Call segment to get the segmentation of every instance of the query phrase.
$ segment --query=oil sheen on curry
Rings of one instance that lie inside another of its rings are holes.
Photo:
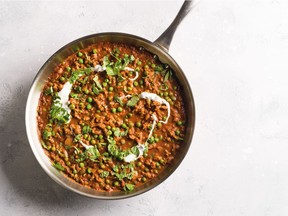
[[[160,62],[156,56],[141,48],[119,43],[101,42],[92,45],[85,49],[77,51],[56,67],[49,77],[40,97],[38,108],[38,128],[42,146],[54,167],[74,181],[82,185],[100,191],[117,191],[121,190],[130,191],[156,177],[172,162],[183,142],[185,127],[185,113],[181,91],[181,87],[178,83],[173,71],[166,65]]]

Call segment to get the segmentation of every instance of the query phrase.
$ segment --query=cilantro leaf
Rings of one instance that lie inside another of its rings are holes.
[[[140,98],[136,95],[133,95],[129,101],[128,101],[126,105],[129,107],[134,107],[136,105]]]
[[[52,122],[57,123],[63,124],[64,123],[68,123],[69,119],[70,121],[70,116],[67,110],[65,110],[62,106],[61,101],[60,103],[60,98],[57,96],[55,96],[53,101],[52,106],[51,106],[49,114],[52,121]]]
[[[96,74],[95,77],[94,76],[93,80],[95,83],[98,89],[102,89],[102,86],[99,81],[99,78]]]
[[[128,183],[126,183],[124,187],[125,192],[126,191],[130,191],[134,190],[135,186],[135,185]]]
[[[51,165],[60,171],[64,171],[66,169],[58,162],[54,163]]]
[[[109,176],[109,172],[107,171],[102,171],[100,174],[101,179],[102,178],[105,178]]]
[[[50,138],[53,134],[52,128],[52,124],[47,124],[45,127],[45,128],[42,134],[43,139],[46,140]]]
[[[114,96],[114,101],[117,102],[122,106],[123,106],[123,102],[121,98],[117,96]]]
[[[53,97],[53,92],[54,94],[53,89],[52,87],[49,88],[44,91],[45,96],[46,95],[52,95]]]
[[[92,146],[94,147],[91,147],[87,149],[86,149],[85,153],[87,157],[88,158],[92,161],[95,162],[96,160],[100,155],[100,153],[96,146]]]
[[[82,133],[85,134],[90,133],[92,130],[90,126],[86,125],[84,125],[82,129]]]

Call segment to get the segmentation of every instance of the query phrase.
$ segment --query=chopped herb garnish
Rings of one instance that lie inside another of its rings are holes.
[[[89,158],[91,161],[96,162],[96,158],[97,160],[100,155],[100,153],[96,146],[92,146],[94,147],[88,147],[90,148],[86,149],[85,153],[88,159]]]
[[[43,139],[46,140],[50,138],[53,134],[52,128],[52,124],[47,124],[45,127],[45,128],[42,135]]]
[[[123,106],[123,102],[121,98],[117,96],[114,96],[114,101],[117,102],[122,106]]]
[[[99,83],[99,78],[96,74],[94,78],[93,79],[93,80],[95,83],[97,88],[100,90],[102,89],[102,86],[100,82]]]
[[[126,191],[130,191],[134,190],[135,186],[135,185],[128,183],[126,183],[124,187],[125,192]]]
[[[165,74],[164,78],[164,82],[168,81],[170,78],[171,80],[171,78],[173,74],[172,70],[168,70]]]
[[[63,108],[61,102],[60,103],[60,98],[57,96],[55,96],[50,111],[50,120],[55,123],[65,124],[69,122],[70,118],[68,111]]]
[[[54,94],[53,89],[54,88],[50,87],[44,91],[44,94],[47,95],[52,95],[53,97],[53,92]]]
[[[86,125],[84,125],[82,129],[82,133],[85,134],[90,133],[92,130],[90,126]]]
[[[75,142],[79,142],[81,140],[82,134],[79,134],[75,136],[73,141]]]
[[[126,105],[130,107],[134,107],[137,103],[139,101],[139,97],[137,95],[133,95],[129,101],[128,101]]]
[[[100,173],[100,177],[103,178],[107,178],[109,176],[109,172],[107,171],[103,171]]]
[[[64,171],[66,169],[58,162],[54,163],[53,162],[53,167],[54,167],[60,171]]]

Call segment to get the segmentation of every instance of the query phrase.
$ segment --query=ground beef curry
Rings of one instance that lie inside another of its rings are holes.
[[[41,143],[53,166],[71,179],[82,185],[101,191],[117,191],[122,190],[131,191],[136,187],[154,178],[165,169],[174,158],[183,141],[185,126],[185,113],[181,91],[181,87],[169,66],[160,62],[156,56],[141,48],[119,43],[100,42],[92,45],[85,49],[77,51],[56,67],[49,77],[40,97],[38,108],[38,126]]]

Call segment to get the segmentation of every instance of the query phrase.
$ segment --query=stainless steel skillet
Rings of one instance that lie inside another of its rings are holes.
[[[39,71],[34,80],[29,93],[27,101],[25,117],[27,134],[30,145],[35,156],[41,166],[48,175],[55,181],[66,188],[85,196],[100,199],[115,199],[126,198],[144,193],[158,185],[171,175],[181,163],[185,156],[189,148],[192,138],[195,125],[195,109],[193,96],[190,86],[184,73],[174,59],[168,54],[169,46],[176,28],[192,8],[195,2],[193,1],[185,1],[176,17],[172,23],[162,35],[154,42],[149,41],[143,38],[129,34],[109,32],[90,35],[83,37],[71,42],[60,49],[48,59]],[[186,120],[187,127],[185,137],[180,150],[177,155],[172,164],[168,167],[155,179],[141,186],[130,192],[121,191],[117,192],[100,192],[80,185],[68,179],[68,178],[51,166],[51,162],[44,152],[40,143],[37,126],[37,112],[38,102],[42,90],[48,77],[55,67],[63,61],[69,56],[74,53],[76,49],[82,49],[94,43],[100,42],[101,41],[120,42],[143,48],[159,57],[160,61],[170,66],[175,72],[175,74],[183,90],[183,94],[187,119]]]

